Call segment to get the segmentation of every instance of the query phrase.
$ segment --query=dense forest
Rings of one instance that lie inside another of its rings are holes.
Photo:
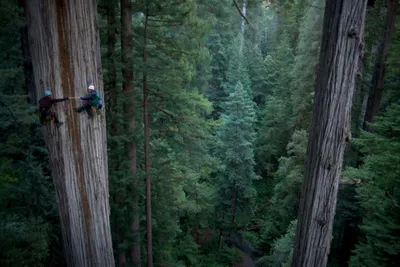
[[[0,238],[0,266],[9,267],[67,266],[72,267],[106,266],[209,267],[237,266],[294,267],[369,267],[400,266],[400,37],[397,0],[166,0],[2,0],[0,7]],[[44,98],[51,102],[51,108],[43,108]]]

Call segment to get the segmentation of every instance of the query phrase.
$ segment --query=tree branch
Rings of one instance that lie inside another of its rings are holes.
[[[250,24],[249,23],[247,19],[241,11],[235,0],[233,0],[233,2],[236,8],[242,17],[246,22],[246,24]]]
[[[162,108],[157,106],[153,106],[154,108],[173,118],[177,117],[175,116],[177,115],[175,115],[171,112]]]
[[[6,103],[4,102],[0,99],[0,103],[5,106],[8,110],[10,114],[11,114],[15,121],[17,121],[17,120],[11,109],[7,106],[9,105],[4,104]]]

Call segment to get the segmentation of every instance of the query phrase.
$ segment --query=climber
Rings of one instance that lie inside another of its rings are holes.
[[[55,113],[51,109],[52,105],[56,103],[61,102],[68,100],[69,100],[69,97],[57,99],[53,99],[51,96],[52,94],[50,90],[46,90],[45,92],[45,96],[40,99],[39,101],[40,121],[42,125],[44,124],[46,120],[49,116],[54,119],[54,123],[59,127],[64,123],[58,120],[58,118]]]
[[[85,109],[87,113],[89,117],[90,118],[88,119],[93,118],[93,110],[91,109],[100,110],[102,107],[102,101],[99,95],[95,89],[94,85],[90,85],[88,88],[88,94],[78,98],[85,101],[81,107],[77,108],[75,108],[75,111],[79,113],[83,111]]]

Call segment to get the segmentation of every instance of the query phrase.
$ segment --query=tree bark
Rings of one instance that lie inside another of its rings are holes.
[[[114,266],[113,252],[109,220],[108,171],[105,119],[104,112],[89,121],[85,114],[77,114],[71,109],[61,109],[55,105],[54,109],[57,113],[61,121],[66,123],[57,129],[52,122],[43,127],[44,138],[50,159],[50,165],[55,186],[59,208],[65,256],[68,266],[78,267],[103,266]],[[80,96],[86,92],[87,82],[91,79],[101,96],[103,92],[99,36],[97,22],[96,0],[30,0],[25,2],[28,25],[29,38],[37,96],[44,95],[38,82],[42,79],[45,87],[51,89],[55,98]]]
[[[229,228],[228,237],[230,237],[232,233],[234,226],[235,219],[236,215],[236,210],[237,192],[238,188],[236,187],[236,183],[235,181],[232,190],[231,207],[231,215],[229,224]]]
[[[124,112],[129,121],[128,122],[127,131],[129,136],[134,136],[136,125],[135,115],[134,88],[133,61],[132,62],[133,48],[132,14],[132,7],[131,0],[121,0],[121,28],[122,60],[123,68],[122,66],[123,80],[124,104]],[[135,267],[141,267],[140,247],[139,210],[137,187],[137,168],[136,143],[134,139],[127,141],[126,146],[128,153],[128,158],[130,162],[130,169],[133,175],[132,186],[133,191],[132,216],[131,229],[134,236],[133,240],[134,244],[130,251],[131,259]]]
[[[364,24],[367,0],[327,0],[325,10],[323,33],[320,53],[319,66],[316,84],[311,130],[308,142],[305,177],[302,189],[292,267],[321,267],[326,266],[331,243],[333,222],[337,199],[337,193],[342,170],[343,156],[346,143],[350,138],[350,125],[352,98],[355,85],[355,80],[359,62],[362,55]]]
[[[153,267],[153,260],[152,237],[152,215],[151,192],[150,162],[150,148],[149,144],[150,134],[149,118],[148,109],[148,91],[147,68],[147,43],[148,25],[149,9],[147,5],[146,9],[145,20],[144,33],[143,56],[143,107],[144,111],[143,115],[144,119],[144,131],[145,145],[144,149],[145,157],[145,163],[146,185],[146,213],[147,247],[147,267]]]
[[[393,32],[395,27],[395,23],[396,13],[398,5],[398,0],[387,0],[387,10],[386,19],[384,27],[384,34],[382,43],[380,45],[375,67],[375,72],[372,81],[372,86],[368,100],[367,107],[365,115],[363,128],[368,129],[367,124],[375,121],[375,117],[378,115],[383,91],[386,68],[385,64],[389,51],[389,47],[391,43]]]

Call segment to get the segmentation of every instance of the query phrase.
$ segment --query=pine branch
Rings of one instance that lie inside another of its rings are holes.
[[[152,90],[148,89],[149,92],[153,94],[153,95],[158,97],[162,99],[166,99],[166,97],[157,92],[156,92]]]
[[[233,0],[233,2],[236,8],[242,17],[246,22],[246,24],[250,24],[249,23],[247,19],[241,11],[235,0]]]
[[[155,19],[148,19],[148,21],[153,22],[158,22],[172,24],[178,24],[180,26],[183,26],[183,24],[179,24],[176,22],[178,21],[171,20]]]
[[[154,106],[154,108],[156,108],[158,110],[171,117],[174,118],[176,117],[176,115],[169,111],[162,108],[158,106]]]
[[[342,184],[346,184],[351,185],[358,184],[362,182],[361,179],[341,179],[339,183]]]

